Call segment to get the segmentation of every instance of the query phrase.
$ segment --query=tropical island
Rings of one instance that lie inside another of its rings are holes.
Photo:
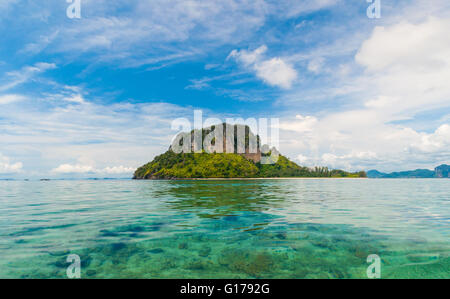
[[[154,160],[136,170],[133,179],[159,180],[164,179],[221,179],[244,178],[367,178],[365,171],[355,172],[348,172],[336,169],[332,171],[326,167],[318,167],[310,168],[300,166],[278,153],[276,147],[265,151],[259,136],[253,134],[248,126],[222,124],[217,126],[213,126],[199,130],[193,130],[189,133],[180,133],[166,152],[154,158]],[[195,139],[196,135],[203,146],[201,150],[196,149]],[[174,147],[184,147],[184,152],[177,153]],[[271,163],[264,162],[274,156],[276,151],[276,159]],[[244,136],[241,148],[239,148],[239,140],[238,136]],[[224,129],[218,132],[216,130],[219,126]],[[224,150],[218,152],[217,148]],[[206,140],[208,145],[204,146]]]

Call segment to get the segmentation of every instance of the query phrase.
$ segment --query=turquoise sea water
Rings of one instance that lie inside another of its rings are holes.
[[[206,181],[58,181],[38,182],[0,181],[0,278],[66,278],[67,256],[72,253],[81,256],[81,278],[367,278],[367,256],[377,254],[381,259],[381,278],[450,278],[450,180],[444,179],[419,180],[294,179],[290,180]]]

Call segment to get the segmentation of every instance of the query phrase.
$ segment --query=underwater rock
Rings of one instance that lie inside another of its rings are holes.
[[[188,249],[188,243],[184,242],[182,244],[181,242],[178,246],[179,249],[183,250]]]
[[[61,251],[49,252],[47,253],[51,256],[57,257],[66,256],[70,255],[70,251],[68,250],[63,250]]]
[[[431,262],[436,261],[439,259],[439,255],[435,254],[410,254],[406,256],[408,260],[414,263],[427,263]]]
[[[287,239],[287,234],[285,233],[278,233],[275,235],[275,239],[276,238],[283,240]]]
[[[57,260],[52,264],[56,267],[59,268],[67,268],[68,264],[69,263],[67,263],[65,258],[63,259],[61,258]]]
[[[87,270],[86,273],[87,276],[95,276],[97,273],[97,271],[93,270]]]
[[[200,249],[198,254],[200,255],[198,256],[204,257],[208,257],[211,251],[211,248],[206,246],[207,247],[204,247]]]
[[[195,260],[190,262],[186,265],[187,270],[188,269],[195,270],[204,270],[208,268],[208,267],[212,265],[213,264],[209,261]]]
[[[251,254],[250,252],[246,252],[239,250],[225,250],[219,258],[218,262],[222,265],[227,266],[231,271],[236,272],[244,273],[254,277],[259,277],[272,271],[275,264],[271,255],[265,252],[260,252]]]
[[[101,236],[106,237],[115,237],[119,235],[118,233],[107,230],[101,230],[100,233]]]
[[[223,266],[228,266],[236,259],[245,259],[249,256],[244,251],[236,249],[223,249],[221,253],[218,258],[218,263]]]
[[[81,266],[82,268],[86,268],[91,264],[92,260],[93,259],[89,256],[81,256],[80,258],[81,262]]]
[[[126,248],[127,245],[124,243],[115,243],[111,245],[111,249],[115,251],[121,250],[125,248]]]
[[[153,249],[147,251],[150,253],[155,254],[159,254],[164,252],[164,250],[160,248],[157,248]]]
[[[237,260],[234,266],[239,269],[243,272],[248,274],[252,276],[258,277],[263,274],[265,274],[272,271],[272,267],[275,265],[272,258],[269,254],[265,253],[259,253],[251,257],[249,262],[247,261]]]
[[[318,227],[314,225],[308,225],[307,228],[307,230],[312,231],[316,231],[316,232],[320,231]]]
[[[227,215],[229,216],[225,216],[224,215],[223,220],[231,222],[235,222],[239,221],[240,217],[239,219],[239,216],[233,215]]]
[[[321,237],[323,238],[319,238],[313,239],[310,241],[314,246],[325,249],[329,249],[333,250],[335,247],[333,243],[329,240],[327,238]]]

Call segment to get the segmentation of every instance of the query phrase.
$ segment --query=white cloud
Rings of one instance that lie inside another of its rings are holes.
[[[317,117],[309,116],[296,115],[296,120],[291,122],[284,122],[280,123],[280,129],[288,130],[302,133],[305,132],[309,132],[313,130],[316,125],[318,121]]]
[[[353,63],[345,63],[347,70],[344,76],[339,72],[328,72],[330,84],[322,84],[311,88],[294,90],[290,92],[287,104],[304,104],[307,100],[315,107],[327,99],[339,99],[339,105],[319,112],[285,119],[280,123],[282,143],[281,150],[307,166],[324,165],[352,170],[377,168],[386,171],[393,171],[401,169],[431,168],[443,163],[450,163],[450,141],[448,118],[444,117],[450,106],[450,41],[447,36],[450,29],[450,19],[431,17],[424,20],[409,22],[404,18],[399,23],[391,22],[382,27],[376,27],[361,44],[356,53]],[[308,61],[317,56],[312,56],[304,60]],[[342,61],[339,61],[338,68],[342,66]],[[439,117],[428,117],[435,114]]]
[[[21,52],[25,53],[36,54],[40,53],[42,51],[56,39],[60,31],[59,30],[55,30],[54,32],[47,36],[48,35],[41,35],[38,40],[31,43],[27,44]]]
[[[382,71],[400,69],[408,69],[416,72],[425,71],[435,71],[440,68],[447,67],[450,63],[450,40],[447,38],[450,27],[450,19],[430,18],[426,21],[418,24],[413,24],[406,22],[399,23],[389,27],[376,27],[373,32],[371,37],[363,43],[356,56],[356,61],[360,64],[364,66],[370,71]]]
[[[447,37],[450,29],[450,19],[430,18],[426,21],[416,24],[404,22],[387,27],[376,27],[370,37],[362,45],[355,58],[356,62],[366,68],[366,75],[357,81],[377,98],[366,103],[368,107],[388,110],[390,114],[401,116],[407,113],[412,114],[426,110],[449,106],[450,88],[450,41]]]
[[[255,64],[261,60],[263,55],[268,49],[266,45],[263,45],[258,48],[252,51],[244,50],[236,50],[236,49],[231,52],[227,58],[228,59],[233,58],[237,60],[243,64],[244,66],[249,67]]]
[[[271,13],[270,5],[263,0],[214,0],[204,1],[200,0],[130,1],[120,4],[106,0],[84,1],[82,9],[84,14],[81,22],[65,23],[62,27],[59,18],[57,23],[49,22],[34,33],[36,39],[28,43],[21,52],[34,54],[44,51],[52,53],[64,53],[68,59],[74,59],[84,53],[96,53],[94,63],[104,63],[117,62],[122,67],[136,67],[144,65],[158,65],[162,62],[167,63],[171,61],[182,61],[193,55],[201,54],[227,43],[237,43],[247,38],[256,30],[264,25],[267,15]],[[59,11],[63,7],[42,3],[42,10]]]
[[[75,94],[68,97],[64,97],[63,100],[69,102],[81,104],[86,102],[85,101],[82,95],[78,94]]]
[[[318,118],[311,116],[299,116],[289,120],[285,120],[280,123],[281,152],[295,158],[301,164],[307,166],[326,166],[351,170],[371,169],[376,168],[383,170],[393,171],[401,169],[430,168],[443,163],[450,163],[450,124],[443,124],[432,133],[428,133],[417,131],[409,127],[386,123],[386,117],[382,117],[375,111],[356,110],[339,113],[334,113]]]
[[[6,73],[6,78],[0,81],[0,91],[8,90],[26,82],[33,78],[37,74],[56,68],[56,65],[52,63],[39,62],[31,66],[25,66],[20,70]]]
[[[369,108],[381,108],[386,109],[394,103],[398,101],[398,99],[394,99],[386,96],[379,96],[379,97],[375,99],[369,100],[365,103],[365,106]]]
[[[323,9],[331,7],[337,4],[341,0],[305,0],[301,1],[295,0],[289,0],[285,1],[276,1],[276,4],[274,4],[274,9],[278,10],[284,15],[289,18],[314,11]]]
[[[0,105],[3,105],[12,103],[21,101],[27,99],[23,96],[14,94],[8,94],[6,95],[0,95]]]
[[[33,71],[40,72],[42,72],[48,70],[55,69],[57,67],[56,64],[52,63],[40,62],[38,63],[37,63],[32,67],[29,68],[33,70]]]
[[[29,105],[18,105],[13,109],[0,109],[0,147],[5,155],[21,155],[23,161],[39,175],[44,176],[52,170],[51,174],[55,175],[67,173],[90,173],[119,174],[132,173],[132,168],[145,164],[157,154],[164,152],[168,147],[172,138],[177,132],[171,130],[171,121],[176,118],[193,116],[193,109],[166,103],[143,103],[139,104],[127,103],[106,104],[94,103],[80,95],[86,93],[79,88],[71,88],[69,92],[76,91],[72,95],[66,92],[67,88],[63,87],[62,94],[48,94],[44,97],[35,96]],[[76,159],[76,163],[68,162]]]
[[[255,64],[256,75],[270,85],[274,86],[278,86],[286,89],[291,88],[292,84],[297,78],[297,72],[290,65],[285,62],[280,58],[272,58],[272,59],[264,61],[258,64]]]
[[[107,167],[101,170],[100,173],[113,174],[132,174],[136,169],[137,168],[129,167],[119,166],[116,166],[112,167]]]
[[[309,62],[308,67],[307,67],[310,72],[317,74],[322,70],[324,64],[324,60],[322,57],[318,57],[313,59]]]
[[[67,164],[63,164],[52,170],[53,173],[62,174],[66,174],[79,173],[84,174],[89,173],[93,173],[95,172],[93,167],[91,166],[77,164],[75,165]]]
[[[336,4],[339,0],[286,0],[282,1],[262,0],[195,0],[129,1],[122,3],[115,1],[103,0],[89,1],[85,0],[82,6],[83,19],[79,22],[64,22],[64,27],[60,24],[67,20],[64,11],[67,6],[64,0],[62,3],[41,2],[37,5],[28,4],[31,8],[15,16],[18,24],[23,24],[22,18],[29,22],[30,18],[46,20],[41,27],[39,23],[33,23],[32,34],[35,38],[25,43],[22,53],[36,54],[45,51],[49,53],[64,53],[72,59],[85,52],[97,53],[95,61],[118,61],[125,65],[143,65],[147,59],[157,59],[164,55],[179,55],[178,59],[185,59],[188,55],[204,53],[225,44],[238,44],[243,41],[248,41],[271,18],[292,18],[302,14],[330,7]],[[176,43],[183,43],[182,48],[187,50],[180,50]],[[3,5],[14,1],[12,0],[2,0]]]
[[[113,175],[132,174],[137,168],[120,166],[108,167],[101,169],[97,169],[94,167],[89,165],[75,164],[74,165],[70,164],[62,164],[56,168],[51,171],[52,173],[59,174],[108,174]]]
[[[420,134],[420,139],[414,143],[410,146],[410,150],[414,151],[418,151],[424,153],[448,153],[450,157],[450,125],[444,124],[437,129],[434,133],[428,134],[424,133]]]
[[[17,173],[21,171],[23,166],[24,165],[20,162],[15,163],[11,163],[10,158],[3,156],[0,152],[0,174],[8,174]]]
[[[326,153],[322,155],[318,162],[331,167],[334,168],[355,169],[355,167],[359,167],[355,163],[361,164],[363,162],[368,162],[373,161],[378,159],[376,153],[370,151],[364,152],[352,151],[351,153],[339,156],[331,153]]]
[[[298,156],[297,154],[296,160],[300,162],[302,165],[309,162],[309,158],[301,154],[299,154]]]
[[[265,59],[264,54],[268,48],[264,45],[252,51],[242,50],[233,50],[229,55],[227,59],[232,58],[241,63],[245,67],[255,72],[256,76],[271,86],[277,86],[286,89],[291,88],[293,82],[297,79],[298,75],[295,69],[281,58],[277,57],[273,58]]]

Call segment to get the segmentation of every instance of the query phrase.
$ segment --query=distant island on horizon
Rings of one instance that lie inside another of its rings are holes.
[[[376,170],[371,170],[367,172],[367,177],[370,178],[450,178],[450,165],[443,164],[437,167],[433,170],[425,169],[419,169],[408,171],[397,172],[387,173],[383,173]]]
[[[269,178],[362,178],[368,177],[364,171],[356,172],[349,172],[337,169],[331,170],[326,167],[317,167],[311,168],[299,166],[277,152],[278,159],[271,164],[264,164],[260,161],[265,158],[270,158],[271,153],[263,154],[261,150],[260,137],[253,134],[248,126],[238,125],[232,125],[223,123],[223,145],[224,149],[231,143],[234,147],[234,152],[225,151],[222,153],[203,151],[199,153],[175,153],[172,149],[173,144],[167,152],[154,158],[154,160],[140,167],[135,171],[133,179],[143,180],[180,179],[198,179]],[[201,134],[202,145],[206,138],[214,131],[216,126],[212,126],[201,130],[192,130],[190,133],[192,138],[196,132]],[[245,151],[241,153],[237,151],[237,138],[239,130],[245,130]],[[250,151],[251,144],[251,140],[256,140],[256,151]],[[226,135],[229,129],[234,130],[234,138]],[[189,148],[194,149],[193,141]],[[278,151],[272,147],[271,151]],[[214,146],[214,137],[212,143]]]

